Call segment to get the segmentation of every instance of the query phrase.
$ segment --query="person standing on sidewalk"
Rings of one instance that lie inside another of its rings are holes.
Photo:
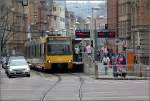
[[[126,58],[122,55],[120,53],[117,59],[117,67],[118,75],[119,75],[125,78],[126,76],[126,70],[127,68],[125,66],[126,62]]]
[[[103,60],[102,58],[102,62],[104,66],[105,71],[105,75],[109,74],[107,73],[108,69],[108,66],[110,61],[109,57],[106,56],[108,55],[104,55]]]
[[[75,56],[76,62],[79,62],[79,56],[80,50],[78,46],[76,46],[75,49]]]
[[[103,51],[104,55],[108,55],[108,49],[106,44],[105,46],[100,49]]]
[[[113,70],[113,76],[116,77],[117,77],[117,65],[116,67],[117,63],[117,55],[114,53],[113,53],[111,58]]]
[[[92,54],[92,46],[89,44],[87,44],[86,48],[85,46],[86,52],[88,55],[89,56],[93,55]]]

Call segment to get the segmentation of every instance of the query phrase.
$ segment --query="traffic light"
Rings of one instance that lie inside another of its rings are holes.
[[[105,29],[108,29],[108,24],[105,24]]]

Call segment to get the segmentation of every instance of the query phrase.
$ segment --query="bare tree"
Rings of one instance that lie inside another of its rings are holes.
[[[4,8],[2,9],[6,11],[0,11],[3,13],[0,17],[0,57],[4,52],[4,50],[6,47],[7,40],[8,42],[9,40],[12,36],[12,32],[10,27],[12,26],[12,23],[9,22],[9,20],[11,16],[9,15],[11,12],[12,11],[8,9],[10,8],[5,8],[3,5],[1,8],[4,7]]]

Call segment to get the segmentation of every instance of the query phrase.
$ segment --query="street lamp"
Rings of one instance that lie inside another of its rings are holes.
[[[97,40],[96,27],[96,18],[94,16],[94,11],[96,10],[100,10],[100,8],[98,7],[94,7],[96,8],[92,8],[92,17],[91,22],[92,20],[91,29],[91,38],[93,42],[93,46],[94,50],[93,55],[93,59],[97,60],[96,59],[96,54],[97,50],[96,52],[97,46]]]

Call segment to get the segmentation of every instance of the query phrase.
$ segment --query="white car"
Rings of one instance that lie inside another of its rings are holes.
[[[10,77],[20,75],[24,75],[28,77],[30,77],[30,69],[28,64],[24,58],[18,58],[20,59],[16,58],[18,59],[12,58],[14,59],[10,59],[8,62],[6,72],[9,78]]]

